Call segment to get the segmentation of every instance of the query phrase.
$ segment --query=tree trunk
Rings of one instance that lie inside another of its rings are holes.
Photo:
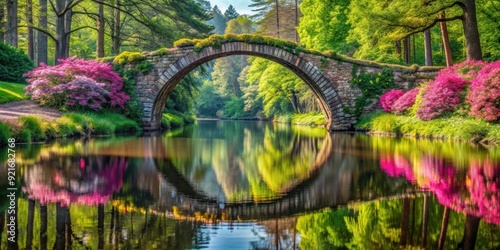
[[[104,215],[105,217],[104,209],[104,205],[98,205],[97,210],[98,208],[98,221],[97,225],[98,231],[98,249],[103,249],[104,247],[104,219],[105,221]]]
[[[59,64],[58,59],[62,59],[67,57],[65,53],[66,53],[66,49],[65,28],[65,15],[62,13],[65,7],[65,0],[57,0],[56,3],[56,16],[57,14],[56,23],[56,45],[55,60],[55,64]]]
[[[458,247],[458,249],[468,250],[472,250],[475,248],[475,244],[477,236],[479,226],[480,222],[480,218],[471,215],[467,215],[465,225],[463,238],[461,242]]]
[[[65,14],[64,17],[64,39],[66,45],[65,46],[65,58],[69,57],[70,41],[71,34],[72,16],[73,14],[72,9],[68,9]],[[66,0],[66,6],[70,4],[74,0]]]
[[[294,89],[292,89],[290,90],[291,94],[291,103],[295,113],[300,114],[301,112],[297,95]]]
[[[3,0],[0,0],[0,42],[4,42],[5,36],[5,21],[4,23],[5,15],[5,3],[7,3]]]
[[[27,0],[26,3],[26,21],[28,24],[28,29],[27,27],[28,35],[28,55],[31,60],[34,60],[34,41],[33,28],[30,26],[33,25],[33,5],[32,0]]]
[[[120,0],[116,0],[115,5],[114,14],[113,37],[112,35],[113,45],[113,54],[116,55],[120,54],[120,43],[121,45],[120,37],[121,22],[120,11],[118,7],[120,6]]]
[[[7,12],[6,35],[6,43],[12,46],[17,48],[18,46],[18,1],[16,0],[7,0]]]
[[[26,225],[27,232],[26,249],[31,249],[32,247],[33,233],[34,219],[35,201],[31,199],[29,199],[28,202],[28,214],[27,227]]]
[[[449,38],[448,33],[446,22],[440,22],[440,27],[442,35],[442,39],[443,43],[444,51],[446,62],[446,66],[449,67],[452,65],[453,65],[450,42]],[[444,19],[445,17],[445,13],[443,12],[440,16],[440,18]]]
[[[396,41],[395,46],[395,52],[399,55],[401,55],[401,41]]]
[[[97,49],[96,54],[97,58],[104,57],[104,33],[105,29],[104,22],[104,10],[103,5],[102,3],[98,3],[98,8],[97,27],[98,31],[97,42]]]
[[[298,43],[299,43],[299,37],[297,28],[299,24],[299,9],[298,0],[295,0],[295,35],[296,37],[295,42]]]
[[[65,233],[66,225],[66,209],[60,203],[56,203],[56,238],[53,249],[65,249],[66,247]]]
[[[448,224],[450,215],[450,208],[446,207],[444,207],[443,217],[442,218],[442,222],[439,239],[438,242],[438,250],[443,250],[446,237]]]
[[[410,210],[410,199],[408,198],[404,198],[403,201],[401,228],[401,232],[399,245],[402,246],[403,246],[407,245],[408,233],[409,220]]]
[[[276,14],[276,29],[277,27],[276,34],[277,38],[280,38],[280,30],[279,13],[279,1],[277,0],[275,0]]]
[[[430,28],[423,32],[424,36],[425,57],[425,66],[431,66],[433,65],[432,60],[432,52],[431,35]]]
[[[38,65],[43,62],[43,63],[47,64],[48,60],[48,46],[47,35],[39,31],[37,31],[37,65]],[[47,0],[39,0],[39,6],[38,28],[46,30],[47,28]]]
[[[410,64],[411,62],[411,57],[410,38],[409,36],[405,38],[404,38],[403,42],[403,46],[404,60],[406,64]]]
[[[48,238],[47,233],[47,206],[45,205],[40,205],[40,249],[42,250],[46,250],[47,248],[47,242]]]
[[[463,10],[463,17],[462,21],[464,29],[464,34],[466,42],[466,58],[469,60],[482,60],[482,53],[480,44],[480,40],[477,23],[476,13],[476,9],[475,0],[464,0]]]
[[[423,210],[422,221],[422,233],[420,245],[421,248],[425,248],[427,244],[428,227],[429,217],[429,196],[424,196]]]

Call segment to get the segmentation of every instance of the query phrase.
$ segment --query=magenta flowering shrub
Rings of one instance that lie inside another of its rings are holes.
[[[500,117],[500,61],[497,61],[484,66],[478,73],[476,78],[472,82],[469,92],[466,97],[468,103],[471,107],[470,111],[470,115],[480,119],[484,119],[487,121],[497,121]]]
[[[423,120],[431,120],[441,115],[447,111],[451,111],[462,103],[461,96],[467,85],[468,81],[456,74],[450,74],[440,73],[435,79],[434,81],[430,82],[423,96],[421,105],[417,112],[418,117]]]
[[[408,91],[398,99],[396,100],[392,106],[392,112],[397,115],[401,114],[407,110],[409,108],[414,105],[415,101],[420,89],[419,88],[415,88]]]
[[[391,112],[393,105],[402,95],[403,97],[404,92],[400,90],[395,90],[393,89],[383,94],[380,98],[380,103],[383,108],[386,112]]]
[[[58,60],[60,64],[53,66],[49,66],[42,63],[39,67],[25,74],[26,80],[29,84],[26,88],[26,94],[43,105],[58,107],[65,106],[75,106],[88,107],[94,110],[98,110],[105,106],[125,108],[125,104],[130,98],[122,91],[123,85],[123,80],[117,73],[113,72],[111,64],[88,60],[72,58]]]
[[[444,69],[440,70],[438,74],[439,75],[443,74],[444,75],[450,75],[455,74],[468,81],[472,81],[478,74],[478,73],[487,63],[486,61],[472,60],[467,60]]]

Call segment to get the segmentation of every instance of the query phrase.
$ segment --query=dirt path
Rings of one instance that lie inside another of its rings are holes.
[[[30,100],[24,100],[20,101],[12,102],[4,104],[0,104],[0,120],[5,120],[14,119],[21,116],[34,115],[45,118],[49,120],[52,120],[61,116],[63,113],[54,109],[42,107],[35,102]]]

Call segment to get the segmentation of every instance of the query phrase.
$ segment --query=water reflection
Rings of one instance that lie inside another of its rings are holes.
[[[235,248],[248,249],[332,249],[339,248],[362,249],[395,249],[405,246],[433,249],[458,248],[493,249],[500,246],[499,211],[499,151],[481,149],[472,145],[418,140],[377,138],[356,134],[328,134],[322,129],[294,128],[254,122],[201,122],[198,126],[186,128],[158,136],[107,138],[61,142],[44,145],[19,145],[18,163],[19,169],[18,187],[19,243],[8,248],[62,249],[75,248],[106,249],[110,248],[161,249]],[[0,168],[1,188],[6,191],[6,168]],[[4,220],[7,203],[2,200],[0,217]],[[2,246],[7,245],[6,237],[1,237]]]

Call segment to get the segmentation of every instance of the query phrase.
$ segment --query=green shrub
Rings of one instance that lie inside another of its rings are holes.
[[[15,49],[15,48],[0,42],[0,81],[3,81],[19,83],[24,83],[25,81],[23,77],[23,74],[29,71],[34,67],[33,63],[25,53],[20,49]]]
[[[181,116],[177,114],[171,113],[164,113],[163,116],[165,118],[169,121],[170,127],[171,128],[176,128],[184,126],[186,124],[184,118]]]
[[[372,120],[371,125],[371,130],[376,132],[389,133],[396,133],[396,134],[400,132],[400,127],[398,121],[398,117],[392,114],[389,114],[385,113],[376,117],[376,119]]]
[[[171,125],[169,120],[163,115],[162,118],[161,123],[161,127],[164,128],[171,128]]]
[[[18,118],[22,125],[23,129],[28,130],[29,130],[31,134],[31,138],[30,141],[43,141],[47,139],[45,133],[42,128],[42,122],[39,117],[29,116],[24,116],[26,117],[22,117]]]
[[[6,124],[0,121],[0,145],[3,145],[8,143],[8,139],[11,138],[11,134],[10,127]]]

